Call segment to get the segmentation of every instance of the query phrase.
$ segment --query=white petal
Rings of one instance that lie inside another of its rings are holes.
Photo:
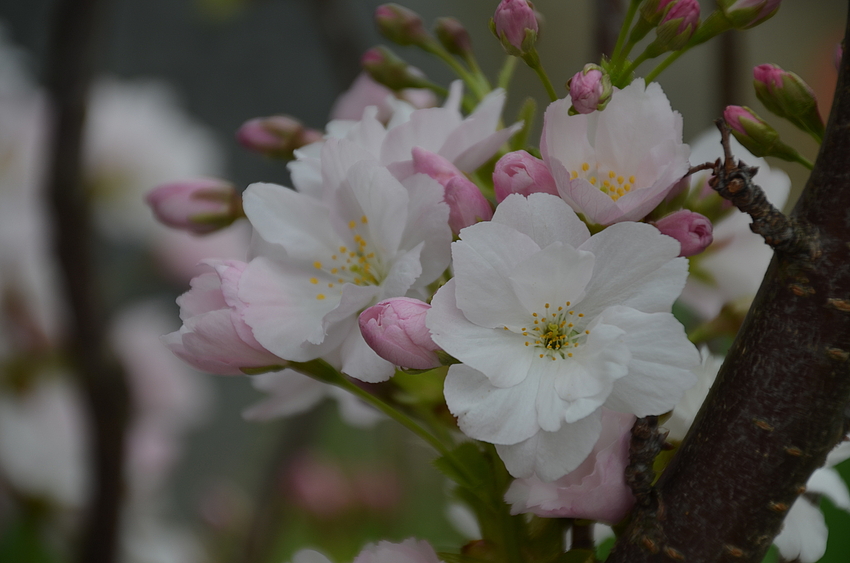
[[[466,150],[490,136],[495,132],[499,122],[506,95],[504,89],[496,89],[491,92],[481,101],[472,114],[463,121],[452,133],[437,153],[453,163]],[[457,167],[462,170],[471,172],[484,162],[470,162],[471,168]],[[490,157],[497,150],[501,143],[493,147]]]
[[[536,243],[527,236],[505,225],[489,222],[482,222],[460,231],[461,240],[452,245],[452,255],[457,285],[457,303],[469,320],[479,325],[492,328],[501,326],[520,327],[528,321],[529,311],[520,304],[508,279],[518,265],[540,250]]]
[[[531,256],[515,267],[509,279],[512,288],[520,301],[529,313],[535,312],[544,313],[544,305],[548,302],[556,309],[560,306],[566,306],[567,302],[578,303],[584,295],[584,291],[593,273],[595,259],[592,253],[578,250],[571,246],[560,242],[556,242]]]
[[[311,261],[316,257],[330,254],[338,245],[338,237],[328,228],[330,215],[327,208],[318,200],[278,185],[262,183],[250,184],[242,198],[245,211],[256,232],[267,242],[281,245],[292,258]]]
[[[395,372],[395,367],[389,362],[379,357],[366,343],[355,321],[346,326],[347,337],[343,343],[340,352],[342,364],[341,370],[346,374],[354,378],[370,383],[376,383],[388,380]]]
[[[808,492],[817,493],[824,495],[836,506],[850,512],[850,495],[847,486],[841,476],[836,470],[828,468],[822,468],[815,471],[809,479],[806,485]]]
[[[385,166],[391,163],[412,160],[412,148],[416,146],[432,152],[437,153],[452,133],[461,123],[461,117],[458,113],[442,108],[428,108],[414,111],[409,121],[394,128],[388,132],[383,144],[380,161]]]
[[[458,425],[467,436],[495,444],[514,444],[532,437],[539,429],[536,419],[535,407],[536,385],[524,384],[506,389],[495,388],[486,376],[469,366],[458,364],[450,367],[445,383],[444,392],[448,408],[458,419]]]
[[[825,554],[828,532],[821,510],[804,497],[800,497],[794,502],[785,518],[783,529],[774,541],[782,557],[788,561],[792,561],[799,558],[802,563],[815,563]]]
[[[506,128],[500,129],[483,140],[476,143],[464,151],[457,157],[452,160],[456,167],[461,170],[467,172],[473,172],[496,154],[500,147],[505,143],[518,131],[522,129],[523,122],[518,122]]]
[[[482,327],[468,321],[461,310],[457,306],[455,299],[456,277],[439,290],[432,299],[431,307],[426,316],[426,324],[431,332],[433,341],[448,353],[474,368],[485,372],[493,385],[500,387],[510,387],[524,380],[536,355],[535,347],[525,346],[526,338],[509,330]]]
[[[631,351],[628,374],[617,381],[605,406],[615,411],[632,413],[639,417],[662,414],[672,409],[681,399],[685,391],[696,383],[696,376],[692,370],[700,364],[700,358],[697,349],[688,339],[681,324],[669,313],[657,313],[647,314],[624,307],[612,307],[600,315],[600,322],[617,326],[625,331],[624,341]]]
[[[332,138],[326,140],[321,153],[321,171],[323,186],[323,199],[326,203],[346,180],[350,169],[357,163],[363,161],[374,161],[375,157],[364,148],[349,140]]]
[[[325,555],[313,550],[301,550],[293,555],[292,563],[332,563]]]
[[[588,298],[581,304],[583,311],[591,319],[609,306],[620,305],[646,312],[669,311],[673,302],[679,294],[687,278],[687,259],[678,258],[679,246],[677,241],[660,233],[655,227],[646,223],[617,223],[593,236],[578,249],[593,252],[596,257],[593,277],[586,289]]]
[[[286,369],[282,371],[266,373],[252,377],[252,384],[257,390],[267,392],[270,396],[243,411],[242,416],[247,420],[262,421],[289,416],[305,412],[314,406],[326,396],[329,386],[291,369]]]
[[[577,248],[591,237],[585,224],[563,200],[550,194],[539,193],[524,197],[518,194],[511,194],[496,208],[492,221],[510,226],[516,230],[527,235],[543,249],[557,240]]]
[[[410,199],[408,206],[408,219],[406,229],[400,245],[402,249],[412,248],[421,242],[425,243],[420,256],[422,272],[415,286],[427,285],[438,278],[450,264],[452,232],[448,224],[449,206],[443,201],[444,189],[437,181],[424,174],[416,174],[402,182],[408,191]]]
[[[425,242],[421,243],[409,251],[402,253],[396,257],[383,283],[383,291],[382,298],[397,297],[404,296],[407,292],[421,276],[422,270],[422,265],[420,256]]]
[[[543,481],[553,481],[565,475],[580,465],[589,455],[597,441],[601,432],[601,409],[572,424],[564,424],[558,432],[538,432],[528,439],[514,445],[496,445],[496,449],[511,475],[518,478],[527,478],[535,475]]]

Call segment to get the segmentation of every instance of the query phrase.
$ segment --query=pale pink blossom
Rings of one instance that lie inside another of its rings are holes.
[[[445,201],[450,207],[449,225],[453,233],[457,234],[461,230],[478,222],[491,220],[493,213],[492,206],[484,197],[477,186],[464,176],[455,176],[446,183],[445,190]]]
[[[384,541],[366,546],[352,563],[440,563],[436,553],[427,541],[410,538],[397,544]]]
[[[382,301],[363,311],[359,318],[360,329],[366,343],[381,357],[397,366],[415,369],[432,369],[442,364],[435,353],[439,348],[431,339],[430,333],[425,324],[425,315],[431,306],[417,299],[398,297]]]
[[[544,482],[535,477],[514,480],[505,495],[505,501],[512,505],[511,514],[530,513],[545,517],[577,518],[596,520],[612,524],[619,522],[628,512],[636,501],[625,479],[625,469],[629,462],[629,445],[635,416],[602,409],[602,430],[597,442],[584,462],[568,474],[552,482]]]
[[[330,112],[330,119],[335,120],[344,120],[359,121],[363,116],[364,109],[369,106],[375,106],[379,109],[376,118],[379,122],[386,123],[393,116],[399,103],[407,103],[414,109],[428,108],[436,105],[436,96],[432,91],[425,89],[405,89],[398,92],[399,97],[391,90],[373,80],[365,71],[357,77],[349,89],[342,93],[336,100]]]
[[[180,330],[163,336],[162,341],[179,357],[197,369],[211,373],[226,375],[243,374],[245,369],[260,368],[283,365],[283,361],[261,346],[254,337],[250,328],[242,319],[237,309],[241,304],[236,296],[240,279],[247,265],[237,261],[209,261],[208,265],[216,269],[214,273],[208,272],[192,280],[191,289],[177,300],[183,325]]]
[[[612,226],[592,236],[577,215],[558,197],[535,193],[526,198],[514,193],[499,205],[492,220],[464,229],[452,248],[454,277],[436,292],[425,320],[435,343],[463,363],[451,366],[443,388],[447,404],[465,435],[494,444],[511,475],[554,481],[576,468],[589,454],[601,433],[600,406],[642,417],[670,410],[695,379],[690,370],[698,364],[699,355],[669,310],[688,277],[686,259],[678,257],[679,244],[648,224],[628,222]]]
[[[674,112],[659,85],[655,82],[645,86],[643,80],[637,79],[624,89],[615,91],[606,109],[598,114],[584,115],[570,115],[570,99],[554,101],[546,110],[541,145],[543,159],[553,176],[561,197],[578,213],[582,213],[590,222],[605,225],[623,221],[633,221],[641,219],[656,207],[689,169],[689,147],[682,143],[682,118],[678,112]]]
[[[494,190],[497,203],[501,203],[509,194],[516,193],[527,196],[533,193],[548,193],[554,195],[558,195],[557,187],[551,174],[543,161],[522,150],[505,154],[496,164],[493,174]]]
[[[295,459],[289,467],[286,474],[287,496],[291,496],[291,500],[313,515],[323,519],[330,519],[338,517],[355,503],[355,491],[349,479],[338,464],[308,452],[301,455]]]
[[[670,214],[653,223],[660,232],[677,240],[681,246],[680,256],[691,256],[700,253],[711,244],[713,239],[711,222],[701,214],[688,210],[683,209]]]

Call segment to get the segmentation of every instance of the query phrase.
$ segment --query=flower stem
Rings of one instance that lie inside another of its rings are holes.
[[[640,3],[640,0],[632,0],[627,11],[612,54],[610,59],[613,61],[617,61],[624,44],[630,28],[632,21]]]
[[[446,63],[465,83],[479,101],[485,96],[488,90],[482,87],[483,86],[479,75],[473,74],[463,67],[451,54],[438,44],[429,44],[422,45],[423,50],[437,57]]]
[[[512,78],[518,59],[513,56],[507,56],[505,61],[498,75],[497,86],[506,90]]]
[[[535,71],[543,84],[552,102],[558,100],[557,94],[547,74],[543,68],[538,55],[537,51],[533,49],[533,50],[521,56],[527,65]]]
[[[649,58],[648,52],[644,51],[627,67],[618,75],[615,84],[616,87],[623,88],[628,84],[623,81],[628,79],[631,75],[643,62]],[[649,82],[648,78],[646,82]]]
[[[645,81],[648,83],[653,81],[656,77],[675,61],[683,54],[691,48],[687,46],[682,49],[674,52],[669,55],[645,77]]]

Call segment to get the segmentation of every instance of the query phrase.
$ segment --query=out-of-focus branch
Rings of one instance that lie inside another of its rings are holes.
[[[805,189],[788,222],[817,237],[816,252],[801,252],[797,244],[787,248],[779,244],[762,286],[708,397],[685,440],[657,484],[656,493],[665,510],[651,522],[635,518],[610,553],[609,563],[670,562],[673,552],[689,563],[733,561],[760,563],[795,499],[804,492],[807,479],[848,431],[846,408],[850,395],[850,163],[850,58],[845,56],[823,146]],[[658,550],[650,550],[637,539],[648,524],[660,530]]]
[[[109,563],[115,560],[122,492],[123,437],[128,415],[128,396],[125,382],[117,363],[110,355],[105,340],[105,315],[99,296],[93,264],[91,231],[87,199],[82,183],[81,153],[87,96],[94,70],[99,23],[105,5],[105,0],[61,0],[56,4],[47,73],[47,84],[50,100],[51,131],[50,158],[46,189],[53,221],[55,251],[59,262],[63,287],[70,314],[66,328],[69,357],[86,401],[92,435],[93,494],[83,523],[78,559],[79,563]]]
[[[595,12],[595,51],[596,55],[604,55],[608,57],[612,55],[623,21],[624,15],[624,0],[596,0],[593,4]]]

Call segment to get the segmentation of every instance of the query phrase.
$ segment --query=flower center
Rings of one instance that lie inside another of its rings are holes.
[[[367,241],[358,231],[360,226],[368,223],[368,219],[365,215],[360,218],[360,223],[353,220],[348,223],[351,234],[351,246],[340,246],[337,253],[332,254],[327,262],[317,261],[313,263],[313,267],[318,271],[316,276],[310,278],[310,283],[321,288],[335,289],[341,292],[341,284],[352,283],[359,286],[380,285],[384,277],[381,261]],[[327,296],[322,291],[316,294],[316,300],[324,300]]]
[[[625,176],[612,169],[604,169],[597,164],[592,167],[589,163],[583,162],[580,170],[571,170],[571,179],[583,178],[609,196],[614,201],[616,201],[634,188],[635,182],[635,176],[631,175]]]
[[[525,346],[533,346],[539,349],[539,358],[549,357],[552,361],[574,357],[572,350],[579,347],[591,331],[581,328],[585,323],[583,314],[570,309],[571,303],[566,301],[565,306],[552,307],[549,303],[545,304],[542,312],[533,312],[530,326],[521,328],[521,334],[526,337]]]

